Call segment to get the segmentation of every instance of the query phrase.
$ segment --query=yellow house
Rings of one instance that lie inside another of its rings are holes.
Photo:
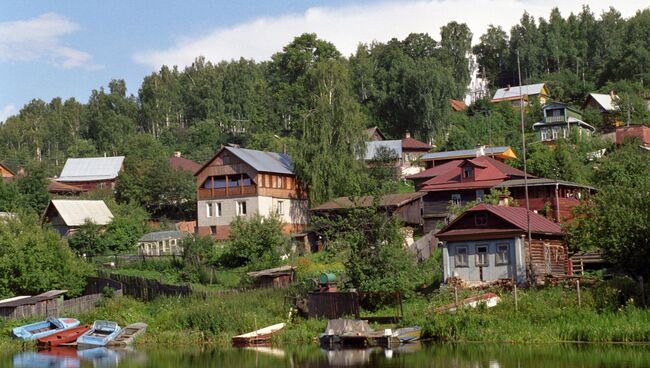
[[[527,105],[531,98],[537,98],[541,105],[545,105],[550,95],[547,85],[544,83],[539,83],[537,84],[527,85],[502,88],[497,90],[492,98],[491,103],[497,103],[506,101],[511,102],[513,106],[519,106],[523,96],[524,105]]]

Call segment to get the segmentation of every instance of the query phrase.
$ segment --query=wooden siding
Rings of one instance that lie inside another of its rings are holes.
[[[568,263],[567,248],[560,239],[533,239],[531,248],[527,239],[525,241],[525,259],[527,264],[532,264],[532,270],[538,282],[543,282],[545,276],[550,275],[556,277],[566,276]]]

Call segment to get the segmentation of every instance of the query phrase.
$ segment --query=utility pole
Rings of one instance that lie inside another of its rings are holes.
[[[520,102],[520,117],[522,140],[522,152],[524,177],[525,199],[527,226],[527,230],[529,249],[529,263],[532,270],[532,238],[530,226],[530,212],[529,201],[528,182],[527,169],[526,146],[525,132],[524,115],[524,108],[523,104],[524,102],[522,90],[522,85],[520,65],[520,59],[519,52],[517,49],[517,61],[519,82]],[[530,276],[532,282],[532,273]]]

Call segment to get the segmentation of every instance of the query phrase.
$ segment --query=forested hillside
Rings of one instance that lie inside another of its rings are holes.
[[[621,97],[622,113],[630,111],[632,122],[650,124],[645,100],[650,99],[650,10],[639,11],[635,16],[625,20],[614,8],[598,16],[585,7],[581,13],[562,17],[557,9],[552,10],[548,18],[535,20],[526,13],[509,33],[498,27],[491,27],[471,45],[472,35],[467,25],[453,22],[441,28],[440,39],[436,40],[426,34],[412,34],[405,38],[359,45],[355,54],[348,57],[341,55],[334,45],[311,34],[300,35],[264,63],[243,59],[213,63],[199,56],[192,65],[183,70],[169,65],[145,77],[138,91],[127,91],[123,80],[116,79],[92,92],[88,102],[56,98],[49,102],[34,99],[0,127],[0,160],[12,169],[40,167],[48,175],[57,175],[67,157],[122,154],[143,156],[148,146],[157,153],[147,157],[169,156],[175,150],[199,162],[207,160],[221,144],[236,143],[251,148],[290,152],[295,155],[299,172],[310,181],[331,181],[318,196],[319,200],[340,194],[329,185],[358,189],[360,182],[347,177],[347,170],[354,167],[354,153],[363,140],[362,128],[377,125],[391,138],[400,138],[408,131],[420,140],[433,142],[441,149],[469,148],[478,144],[508,144],[519,147],[518,113],[510,108],[479,101],[465,112],[453,113],[448,99],[464,99],[471,78],[470,55],[474,54],[479,66],[479,74],[488,80],[491,88],[518,84],[516,69],[517,52],[521,59],[523,83],[543,81],[549,84],[552,99],[580,105],[589,92],[616,90]],[[538,119],[541,110],[530,108],[527,117],[528,126]]]

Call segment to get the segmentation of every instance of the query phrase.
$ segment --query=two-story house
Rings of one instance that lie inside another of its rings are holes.
[[[571,107],[564,103],[555,102],[543,106],[544,116],[542,121],[533,124],[533,128],[537,133],[538,140],[542,142],[554,142],[560,139],[566,139],[574,132],[580,135],[591,135],[596,129],[592,126],[582,120],[582,115],[580,111]]]
[[[414,174],[420,172],[423,168],[417,163],[421,156],[432,150],[433,146],[415,139],[407,132],[402,140],[387,140],[383,139],[383,135],[378,128],[370,128],[367,133],[369,136],[372,134],[370,141],[366,142],[366,150],[364,158],[365,162],[370,162],[378,157],[378,154],[383,150],[392,151],[397,158],[395,165],[400,171],[400,176],[403,178],[408,175]]]
[[[491,103],[507,102],[511,103],[513,107],[518,107],[523,99],[524,106],[528,105],[534,98],[541,104],[545,104],[549,95],[549,89],[545,83],[539,83],[537,84],[518,86],[506,86],[508,87],[498,89],[493,96]]]
[[[308,222],[308,206],[307,195],[295,176],[291,159],[285,154],[232,147],[224,147],[195,173],[197,188],[197,230],[200,235],[211,235],[218,239],[228,239],[230,232],[230,224],[238,216],[250,216],[254,214],[265,216],[277,213],[283,220],[285,233],[300,231]]]

